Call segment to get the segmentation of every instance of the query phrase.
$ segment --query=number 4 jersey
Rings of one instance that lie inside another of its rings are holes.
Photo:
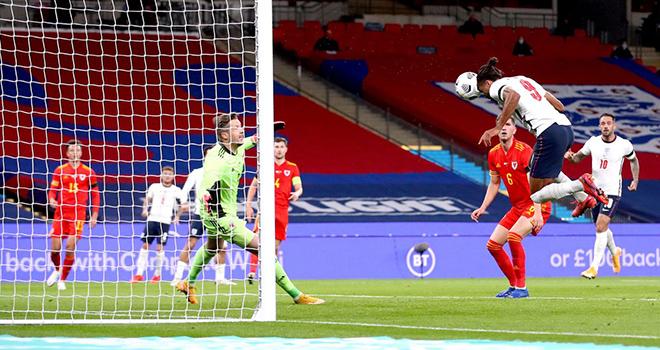
[[[609,196],[621,196],[622,184],[621,170],[622,171],[624,157],[630,160],[635,158],[635,153],[631,142],[618,136],[611,142],[604,141],[601,136],[593,136],[584,144],[583,148],[579,151],[585,155],[591,155],[592,159],[592,173],[595,179],[595,184],[605,192]]]
[[[544,88],[532,79],[522,76],[513,77],[503,78],[493,82],[489,90],[490,97],[497,102],[500,106],[504,105],[503,91],[508,87],[520,95],[519,101],[513,116],[516,120],[527,128],[534,136],[538,137],[542,132],[555,123],[559,125],[572,125],[564,114],[558,112],[545,97],[546,92]]]

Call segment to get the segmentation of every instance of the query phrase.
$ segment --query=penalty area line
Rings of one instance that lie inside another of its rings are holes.
[[[390,324],[357,323],[349,322],[317,321],[291,320],[278,320],[275,322],[282,323],[315,324],[322,325],[336,325],[353,326],[368,327],[385,328],[408,329],[442,331],[462,332],[483,333],[519,334],[528,335],[578,336],[587,337],[616,338],[646,339],[659,340],[660,336],[640,335],[612,334],[582,333],[566,332],[531,331],[507,330],[468,328],[436,327],[424,326],[414,326]]]

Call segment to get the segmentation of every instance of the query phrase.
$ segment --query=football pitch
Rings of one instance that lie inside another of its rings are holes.
[[[494,295],[506,287],[506,279],[355,280],[321,280],[295,281],[296,285],[306,293],[326,299],[327,304],[318,306],[295,306],[289,296],[278,293],[277,322],[238,322],[198,323],[73,325],[22,325],[2,326],[0,333],[22,337],[145,337],[149,336],[172,337],[184,336],[195,337],[235,336],[246,337],[325,338],[382,337],[435,340],[446,339],[481,339],[660,346],[660,278],[623,277],[586,280],[577,278],[532,278],[528,280],[531,297],[527,299],[495,299]],[[245,298],[245,305],[251,309],[256,303],[257,287],[239,283],[234,292],[248,292],[240,297],[227,295],[228,286],[218,287],[219,295],[209,292],[217,287],[208,282],[201,286],[208,294],[201,297],[201,306],[189,304],[164,281],[159,285],[144,284],[131,287],[129,283],[76,284],[76,298],[71,286],[59,296],[55,288],[44,289],[43,284],[3,284],[0,288],[0,319],[11,319],[11,309],[60,310],[59,318],[72,318],[72,310],[102,311],[111,308],[125,308],[134,317],[136,312],[151,318],[158,312],[162,317],[199,314],[203,317],[213,314],[205,306],[229,306],[228,316],[237,317],[236,311]],[[101,295],[102,288],[128,297],[110,304],[106,298],[83,298],[82,294]],[[30,288],[34,288],[30,294],[46,290],[46,297],[21,298],[13,300],[11,293],[27,294]],[[14,318],[39,318],[39,313],[15,313]],[[217,317],[224,317],[224,313],[215,312]],[[82,317],[74,312],[73,318]]]

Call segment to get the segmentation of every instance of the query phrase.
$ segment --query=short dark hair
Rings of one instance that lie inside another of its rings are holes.
[[[71,140],[67,142],[65,146],[65,151],[68,151],[70,146],[78,146],[82,147],[82,145],[79,141],[75,140]]]
[[[481,84],[487,80],[497,81],[503,77],[503,72],[499,69],[494,66],[498,63],[498,59],[495,57],[491,57],[487,64],[481,66],[478,71],[477,78],[477,84]]]
[[[288,142],[286,138],[282,137],[275,137],[274,139],[274,143],[278,143],[281,142],[288,146]]]
[[[609,113],[603,113],[599,118],[599,122],[601,118],[606,117],[611,117],[613,119],[613,123],[616,119],[615,116]]]
[[[221,139],[221,133],[228,130],[229,128],[229,123],[233,120],[234,120],[238,119],[238,115],[235,113],[232,113],[228,114],[224,114],[217,116],[214,118],[214,122],[216,126],[216,135],[218,139]]]
[[[165,171],[172,171],[170,172],[174,173],[174,170],[172,166],[164,166],[161,171],[161,173]]]

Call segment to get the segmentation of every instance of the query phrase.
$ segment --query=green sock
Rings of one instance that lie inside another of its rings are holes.
[[[275,264],[276,272],[276,283],[294,299],[300,295],[301,293],[295,286],[288,277],[286,273],[278,261],[276,260]],[[191,273],[192,275],[192,270]]]
[[[190,271],[189,275],[187,279],[190,285],[194,285],[197,278],[200,273],[207,264],[211,261],[215,254],[211,253],[206,250],[206,245],[202,245],[198,250],[195,255]]]

